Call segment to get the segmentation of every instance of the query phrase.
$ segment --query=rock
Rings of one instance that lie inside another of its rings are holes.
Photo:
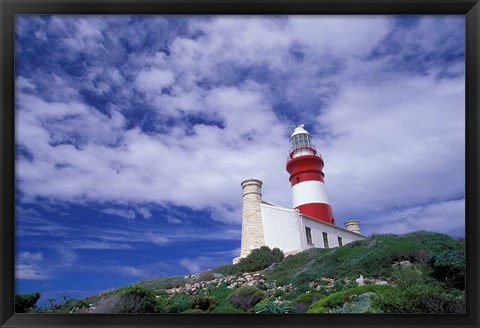
[[[389,285],[387,281],[378,281],[374,283],[377,285]]]
[[[214,273],[213,276],[215,279],[221,278],[224,277],[222,274],[218,273]]]
[[[357,279],[356,280],[356,281],[359,287],[360,286],[366,285],[365,284],[363,275],[359,275],[361,276]]]
[[[402,261],[398,264],[400,264],[400,266],[404,267],[408,267],[412,266],[412,263],[410,261],[406,260],[407,261]]]

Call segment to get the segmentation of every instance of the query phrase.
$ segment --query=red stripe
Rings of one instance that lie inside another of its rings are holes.
[[[307,204],[304,204],[296,207],[301,213],[318,220],[332,224],[336,224],[335,223],[332,210],[330,205],[322,203],[311,203]]]
[[[287,162],[287,170],[290,174],[290,178],[291,186],[304,181],[319,181],[324,182],[324,174],[322,171],[324,165],[323,161],[319,156],[313,155],[305,155],[294,158]]]
[[[308,172],[302,172],[296,175],[290,177],[290,181],[292,187],[297,184],[306,181],[319,181],[324,182],[324,179],[322,174],[317,171],[310,171]]]

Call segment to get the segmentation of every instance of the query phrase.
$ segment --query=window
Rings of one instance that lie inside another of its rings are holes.
[[[325,248],[329,248],[328,240],[328,236],[327,233],[323,232],[322,231],[324,243]]]
[[[338,244],[339,246],[343,246],[343,242],[341,237],[337,237],[338,239]]]
[[[307,227],[305,227],[306,236],[307,242],[307,244],[313,245],[312,237],[311,232],[311,228]]]

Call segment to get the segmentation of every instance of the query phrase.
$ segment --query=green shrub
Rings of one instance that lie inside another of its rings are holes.
[[[228,297],[228,302],[234,306],[241,309],[245,310],[249,310],[259,302],[266,296],[262,291],[255,287],[251,286],[243,286],[239,288]]]
[[[465,303],[463,299],[444,294],[438,295],[428,295],[420,296],[420,306],[424,313],[446,313],[465,314]]]
[[[239,263],[237,265],[240,272],[249,272],[262,270],[275,263],[281,262],[283,260],[284,256],[283,252],[277,248],[271,249],[267,246],[263,246],[253,250],[245,257],[240,259]]]
[[[275,263],[279,263],[284,259],[284,255],[282,251],[277,248],[271,249],[267,246],[263,246],[253,250],[245,257],[240,259],[239,263],[232,265],[227,265],[221,266],[213,270],[214,272],[219,273],[225,275],[236,275],[247,272],[258,271],[263,270]]]
[[[146,280],[140,283],[142,285],[147,288],[157,291],[179,287],[191,282],[186,278],[183,276],[173,276],[175,277],[154,278]]]
[[[330,313],[379,313],[383,312],[380,309],[373,307],[371,301],[372,297],[376,295],[376,294],[372,292],[369,292],[358,295],[353,295],[350,300],[343,304],[343,306],[331,310]]]
[[[189,305],[190,309],[195,310],[209,311],[216,302],[215,298],[208,296],[195,296],[189,301]]]
[[[422,285],[427,282],[427,278],[425,274],[421,271],[419,266],[415,265],[410,267],[400,267],[395,269],[391,277],[394,279],[397,287],[403,290],[415,285]]]
[[[214,272],[210,270],[206,271],[205,271],[198,274],[195,279],[195,282],[199,282],[210,281],[215,279],[214,274]]]
[[[94,310],[95,313],[117,314],[126,313],[141,313],[143,306],[143,302],[142,298],[132,295],[125,294],[125,295],[114,294],[110,294],[99,301]]]
[[[293,276],[291,280],[291,284],[296,287],[299,288],[302,286],[306,286],[308,287],[310,282],[313,282],[323,277],[322,276],[321,273],[319,275],[319,271],[316,266],[310,265],[308,265]]]
[[[315,302],[324,297],[324,295],[320,293],[315,293],[308,292],[310,293],[305,293],[297,296],[296,298],[292,300],[292,306],[298,309],[299,312],[303,313],[307,311],[311,304]]]
[[[177,293],[170,297],[167,301],[167,312],[170,313],[181,313],[189,309],[190,309],[190,302],[193,297],[189,295],[182,293]]]
[[[326,313],[335,308],[343,306],[343,304],[351,299],[353,295],[360,295],[368,292],[372,292],[376,294],[381,294],[392,289],[399,289],[394,287],[386,285],[366,285],[347,290],[336,292],[327,296],[312,304],[306,313]]]
[[[143,284],[138,283],[120,288],[114,291],[113,295],[118,297],[108,299],[104,305],[103,313],[151,313],[155,312],[156,301],[154,292]],[[108,310],[109,307],[105,304],[110,304],[110,312]]]
[[[462,302],[452,297],[447,296],[441,288],[433,284],[427,283],[422,284],[414,284],[403,289],[397,288],[387,289],[378,294],[373,303],[385,313],[461,313],[462,309]]]
[[[430,263],[434,271],[435,278],[446,282],[450,286],[461,290],[465,290],[465,253],[464,249],[457,249],[453,250],[447,250],[435,252],[431,254],[429,263]]]
[[[37,293],[21,294],[15,294],[15,312],[18,313],[24,313],[28,312],[36,307],[36,304],[39,299],[41,295],[40,293],[36,292]]]
[[[445,234],[438,233],[434,232],[421,231],[417,231],[406,235],[414,238],[420,243],[431,248],[436,248],[439,250],[453,250],[459,247],[462,247],[462,241],[456,240]]]
[[[289,313],[294,313],[299,312],[297,308],[291,306],[287,303],[280,303],[270,302],[268,303],[263,305],[256,313],[278,313],[282,314]]]

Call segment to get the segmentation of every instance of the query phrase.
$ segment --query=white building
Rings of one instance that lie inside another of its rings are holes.
[[[262,182],[256,179],[249,179],[242,182],[243,199],[241,254],[232,262],[237,263],[240,258],[247,256],[252,250],[264,246],[271,248],[277,247],[287,255],[293,254],[313,247],[320,248],[329,248],[341,246],[356,240],[364,239],[366,237],[360,234],[359,221],[353,220],[345,221],[345,229],[336,225],[332,209],[329,203],[325,186],[323,168],[324,164],[323,159],[311,142],[312,138],[308,132],[301,126],[296,127],[290,138],[291,147],[289,159],[285,167],[289,173],[292,190],[292,201],[294,209],[284,208],[262,200],[261,188]]]
[[[316,219],[300,213],[298,209],[290,209],[261,200],[261,191],[262,181],[254,179],[242,181],[243,192],[242,240],[240,257],[234,258],[233,263],[237,263],[241,257],[247,256],[252,250],[263,246],[267,246],[272,249],[276,247],[283,251],[287,256],[313,247],[320,248],[329,248],[341,246],[356,240],[367,238],[360,233],[358,221],[352,220],[345,222],[345,228]]]

